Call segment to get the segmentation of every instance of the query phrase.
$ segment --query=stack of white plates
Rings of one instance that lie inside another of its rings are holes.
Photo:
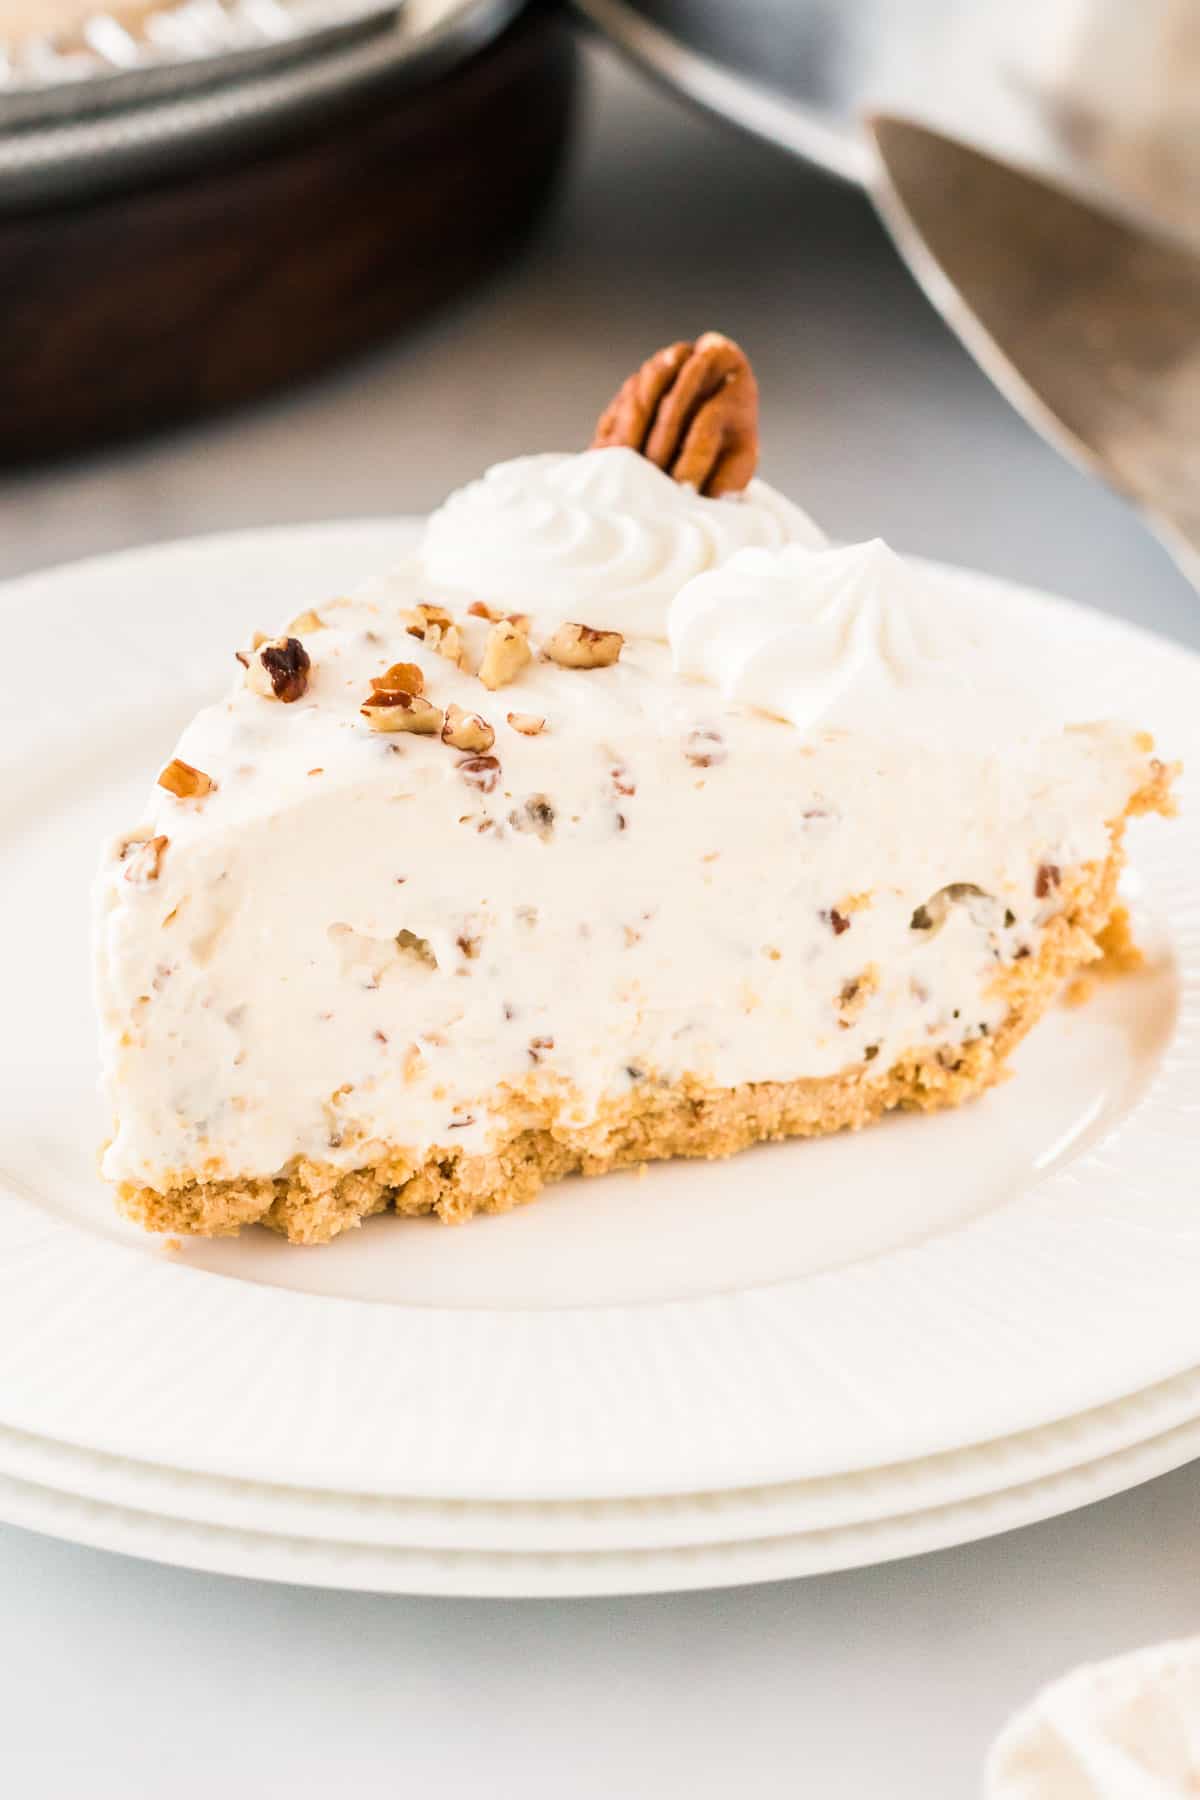
[[[413,1592],[532,1594],[637,1591],[755,1581],[882,1560],[1005,1530],[1130,1486],[1200,1453],[1199,914],[1193,892],[1199,828],[1186,817],[1136,836],[1137,905],[1149,967],[1046,1022],[1017,1057],[1017,1078],[983,1101],[945,1117],[894,1120],[859,1137],[768,1147],[734,1160],[561,1185],[531,1209],[457,1230],[381,1218],[325,1249],[301,1250],[264,1235],[170,1248],[118,1222],[92,1170],[101,1133],[88,988],[87,889],[99,839],[135,815],[145,783],[187,713],[227,679],[230,644],[388,562],[412,530],[398,523],[327,526],[241,536],[112,558],[18,583],[0,593],[7,658],[0,716],[0,964],[8,1055],[0,1115],[0,1518],[78,1540],[199,1568],[311,1583]],[[1062,659],[1072,712],[1155,724],[1165,753],[1200,759],[1196,659],[1120,624],[979,578],[961,578]]]

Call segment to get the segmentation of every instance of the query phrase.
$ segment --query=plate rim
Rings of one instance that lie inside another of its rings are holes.
[[[336,1543],[186,1522],[88,1500],[0,1475],[0,1521],[62,1540],[178,1567],[241,1578],[356,1591],[471,1598],[576,1598],[694,1591],[803,1578],[926,1555],[1044,1522],[1129,1490],[1180,1468],[1200,1454],[1200,1419],[1194,1419],[1136,1446],[1069,1470],[960,1503],[821,1531],[648,1551],[508,1554]]]
[[[41,1440],[0,1427],[0,1475],[78,1499],[180,1521],[282,1537],[298,1537],[413,1549],[532,1554],[554,1551],[668,1550],[829,1531],[912,1514],[937,1512],[1080,1471],[1200,1421],[1199,1366],[1157,1387],[1008,1440],[968,1446],[933,1457],[841,1477],[749,1489],[605,1501],[473,1502],[342,1493],[203,1476]]]

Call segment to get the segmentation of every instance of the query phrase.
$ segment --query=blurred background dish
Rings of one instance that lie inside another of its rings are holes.
[[[119,0],[108,6],[97,0],[0,0],[0,128],[91,114],[241,77],[317,52],[385,25],[395,17],[400,0],[176,0]]]
[[[409,0],[391,31],[301,66],[205,94],[48,130],[0,135],[0,194],[15,157],[28,153],[24,174],[54,176],[50,190],[0,213],[0,289],[7,297],[0,351],[0,466],[66,454],[216,411],[281,387],[407,327],[490,273],[521,241],[548,195],[566,145],[575,87],[575,41],[566,15],[549,7],[516,8],[512,0]]]

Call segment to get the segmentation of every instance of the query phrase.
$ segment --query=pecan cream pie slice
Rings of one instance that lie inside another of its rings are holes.
[[[217,1234],[259,1221],[300,1242],[322,1242],[380,1210],[460,1218],[529,1201],[548,1179],[676,1155],[720,1156],[762,1139],[857,1128],[896,1106],[933,1110],[980,1092],[1071,972],[1098,956],[1113,924],[1125,818],[1168,807],[1169,776],[1145,737],[1120,724],[1066,722],[1030,695],[1027,668],[1004,677],[1005,632],[966,590],[931,585],[879,544],[829,549],[803,515],[757,480],[754,376],[738,348],[712,335],[658,354],[620,390],[588,451],[508,462],[453,497],[430,519],[419,554],[355,598],[319,606],[242,650],[234,692],[195,718],[159,778],[140,825],[107,852],[98,884],[97,954],[105,1084],[116,1120],[103,1165],[125,1212],[155,1230]]]

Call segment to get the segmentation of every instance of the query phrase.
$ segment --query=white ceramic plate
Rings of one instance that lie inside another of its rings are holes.
[[[0,1423],[33,1436],[210,1476],[347,1493],[469,1500],[592,1500],[707,1493],[843,1475],[1017,1435],[1137,1392],[1200,1364],[1200,1209],[1196,1180],[1200,920],[1192,890],[1199,846],[1193,821],[1152,822],[1134,839],[1153,967],[1080,1012],[1056,1014],[1018,1055],[1016,1080],[977,1105],[940,1118],[896,1120],[856,1138],[769,1147],[724,1164],[565,1184],[530,1210],[456,1231],[385,1219],[324,1250],[302,1251],[263,1235],[171,1253],[117,1220],[92,1168],[99,1136],[86,940],[86,890],[100,835],[126,822],[187,713],[226,681],[231,648],[247,631],[349,584],[407,543],[410,526],[366,522],[258,533],[112,558],[14,584],[0,596],[8,659],[0,683],[0,963],[8,1060],[0,1113]],[[1155,726],[1169,754],[1200,755],[1196,659],[1122,625],[988,580],[956,577],[1060,663],[1078,717],[1116,712]]]
[[[486,1503],[346,1494],[201,1476],[80,1449],[0,1427],[0,1476],[26,1486],[151,1517],[266,1536],[423,1551],[527,1555],[665,1551],[822,1534],[918,1514],[960,1518],[969,1532],[974,1513],[966,1503],[1028,1489],[1029,1517],[1045,1515],[1085,1488],[1089,1471],[1122,1468],[1118,1453],[1144,1450],[1163,1468],[1167,1443],[1181,1448],[1180,1462],[1200,1446],[1200,1369],[1126,1399],[1018,1437],[854,1475],[744,1490],[623,1501]]]
[[[516,1554],[258,1533],[124,1508],[0,1475],[0,1519],[91,1546],[211,1572],[310,1585],[385,1592],[466,1596],[543,1597],[662,1592],[774,1581],[878,1563],[995,1535],[1102,1499],[1180,1466],[1200,1453],[1200,1421],[1195,1421],[1093,1463],[953,1505],[812,1531],[670,1547]]]

